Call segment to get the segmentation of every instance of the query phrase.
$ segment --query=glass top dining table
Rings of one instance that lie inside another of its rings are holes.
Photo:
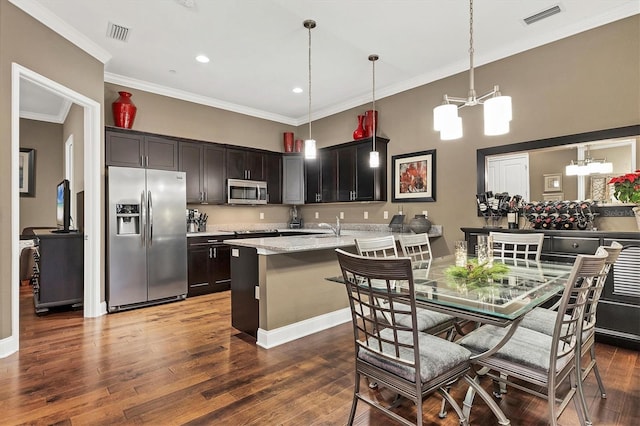
[[[455,255],[450,255],[429,260],[412,262],[416,305],[423,308],[452,315],[464,319],[501,326],[506,326],[536,307],[544,303],[563,290],[572,268],[572,264],[542,261],[503,259],[494,259],[494,264],[504,264],[508,268],[499,278],[480,280],[470,280],[454,277],[444,271],[455,265]],[[396,282],[395,292],[408,292],[408,282]],[[343,282],[342,277],[328,278],[333,281]]]
[[[414,289],[417,305],[433,310],[451,314],[461,318],[504,326],[545,302],[563,290],[573,265],[564,263],[515,259],[496,259],[492,263],[506,265],[506,272],[500,273],[499,278],[475,280],[453,277],[445,271],[455,264],[455,256],[451,255],[426,261],[413,262]],[[399,282],[396,287],[396,291],[407,291],[408,283]]]

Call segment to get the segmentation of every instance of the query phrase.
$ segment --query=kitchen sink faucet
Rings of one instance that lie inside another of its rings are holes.
[[[338,216],[336,216],[336,226],[334,227],[327,223],[321,223],[317,226],[331,229],[335,235],[336,236],[340,236],[341,231],[341,227],[340,220]]]

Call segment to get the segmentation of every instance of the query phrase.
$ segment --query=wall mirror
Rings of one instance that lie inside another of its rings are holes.
[[[636,170],[638,166],[636,162],[638,145],[640,138],[640,125],[629,126],[505,145],[477,150],[477,194],[493,189],[487,188],[488,174],[487,165],[490,160],[519,153],[527,153],[529,176],[527,200],[541,201],[545,199],[555,199],[559,196],[564,199],[593,199],[598,201],[598,205],[603,216],[623,216],[632,215],[630,208],[621,208],[621,204],[611,204],[610,188],[607,184],[609,176],[616,176]],[[613,164],[611,172],[580,176],[567,176],[565,167],[573,161],[582,160],[587,157],[596,160],[605,159]],[[561,181],[561,186],[551,187],[550,183]]]

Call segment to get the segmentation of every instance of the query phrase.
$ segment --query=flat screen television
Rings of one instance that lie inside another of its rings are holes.
[[[57,185],[56,208],[56,216],[57,232],[70,232],[71,213],[70,215],[71,207],[71,201],[69,180],[65,179]]]

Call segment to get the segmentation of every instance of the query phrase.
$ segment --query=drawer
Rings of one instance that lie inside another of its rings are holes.
[[[576,254],[594,254],[600,245],[600,238],[583,238],[561,237],[555,237],[554,235],[552,242],[554,252],[560,252]]]

